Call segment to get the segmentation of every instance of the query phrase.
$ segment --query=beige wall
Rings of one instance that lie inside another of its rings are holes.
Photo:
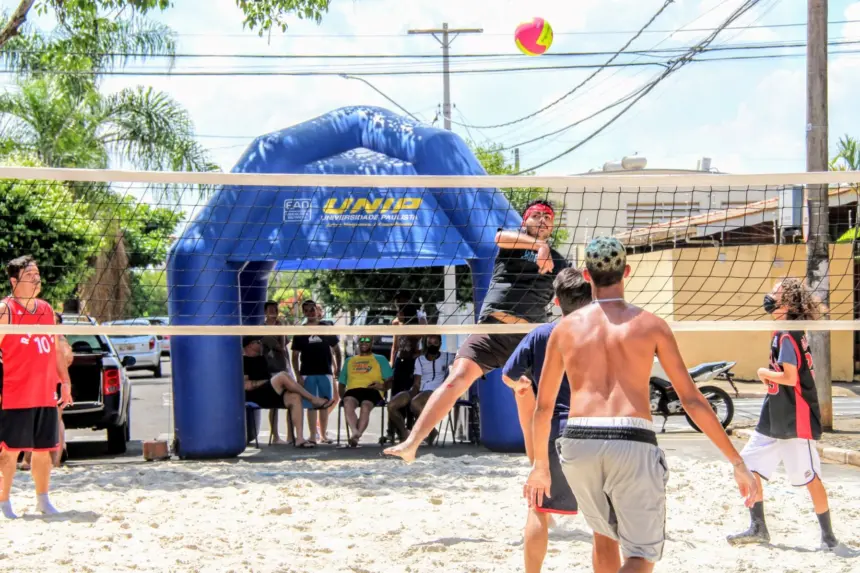
[[[762,298],[780,278],[787,276],[801,277],[805,275],[806,245],[756,245],[750,246],[721,248],[707,247],[669,250],[630,256],[633,273],[626,287],[628,299],[669,320],[678,321],[717,320],[764,320],[768,317],[761,308]],[[677,332],[676,336],[686,362],[690,366],[703,362],[722,360],[737,361],[735,372],[740,378],[754,379],[757,368],[767,365],[769,332]],[[831,318],[845,320],[853,319],[853,262],[851,245],[836,245],[831,247],[830,290]],[[853,334],[849,332],[833,332],[831,340],[831,365],[833,380],[853,380]]]

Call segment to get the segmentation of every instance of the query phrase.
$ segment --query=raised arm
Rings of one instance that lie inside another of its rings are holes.
[[[496,233],[495,242],[500,248],[509,249],[516,249],[537,251],[542,247],[548,246],[546,242],[535,238],[523,232],[511,230],[501,230]]]

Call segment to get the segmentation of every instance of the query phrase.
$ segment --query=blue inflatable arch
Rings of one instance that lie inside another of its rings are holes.
[[[168,261],[169,314],[173,325],[261,325],[268,277],[271,270],[372,269],[468,264],[473,275],[475,308],[480,309],[491,275],[496,249],[494,237],[498,227],[518,227],[522,219],[496,189],[269,187],[221,187],[172,247]],[[256,139],[239,160],[232,172],[400,175],[484,175],[485,171],[462,140],[453,133],[417,123],[378,107],[349,107]],[[240,336],[177,336],[171,340],[176,437],[179,456],[186,459],[233,457],[245,450],[245,417]],[[482,442],[491,449],[506,451],[523,450],[513,397],[495,372],[480,384]]]

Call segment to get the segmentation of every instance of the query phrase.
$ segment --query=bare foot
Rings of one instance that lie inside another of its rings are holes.
[[[272,445],[285,445],[289,443],[279,437],[273,438]]]
[[[382,452],[386,455],[399,457],[407,463],[411,463],[415,460],[416,454],[416,447],[410,444],[408,440],[385,450]]]

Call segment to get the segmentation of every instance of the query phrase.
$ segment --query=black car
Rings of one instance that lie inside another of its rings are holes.
[[[95,431],[107,430],[108,453],[115,454],[125,453],[130,436],[130,419],[131,385],[125,369],[135,363],[134,357],[129,356],[122,360],[107,338],[98,334],[68,335],[67,339],[72,348],[74,359],[69,368],[72,396],[74,404],[65,408],[62,415],[66,429],[91,429]]]
[[[396,310],[386,309],[365,309],[355,318],[352,324],[358,326],[389,326],[397,316]],[[373,336],[372,352],[383,356],[388,359],[390,359],[393,342],[393,336]],[[358,353],[358,336],[352,336],[347,338],[346,343],[346,356],[352,356]]]

